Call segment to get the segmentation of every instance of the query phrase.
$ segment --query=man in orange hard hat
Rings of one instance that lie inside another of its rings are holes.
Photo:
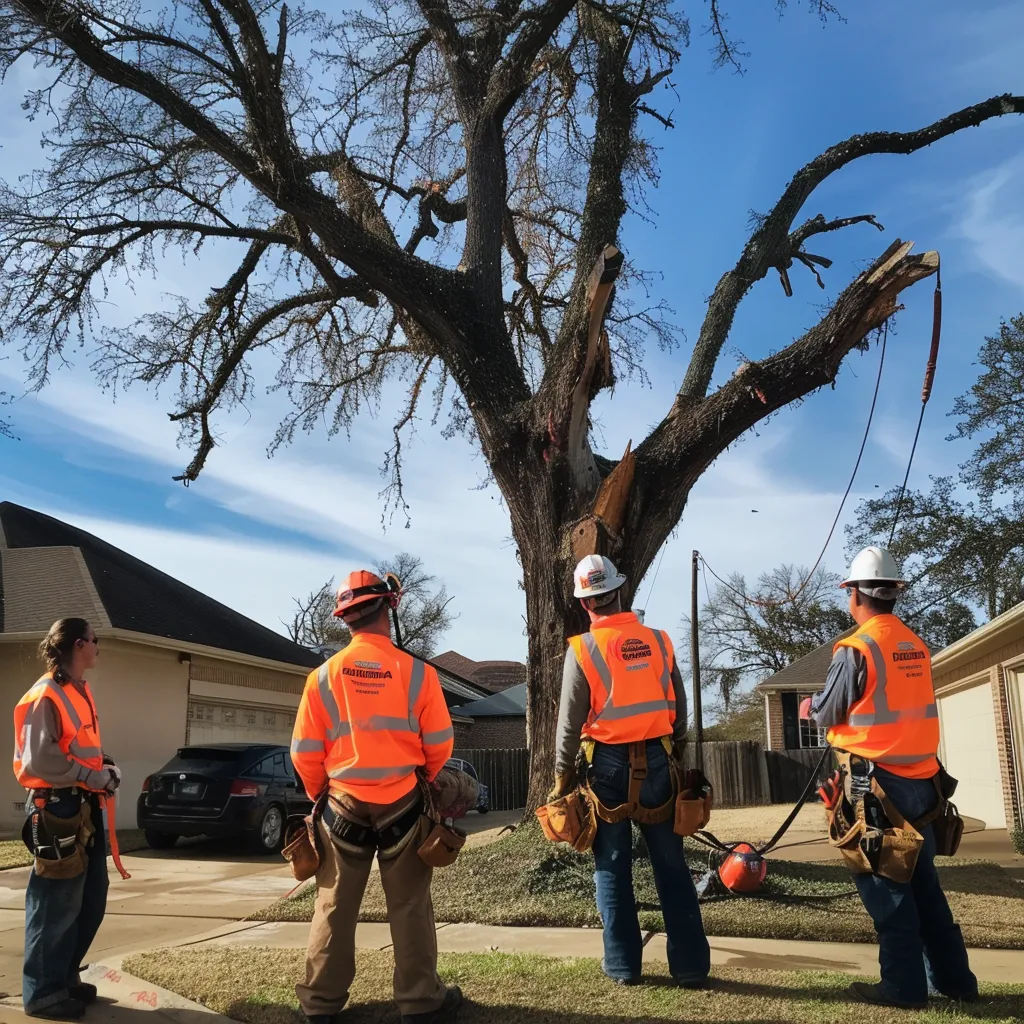
[[[638,984],[642,967],[642,942],[632,881],[632,821],[636,821],[646,842],[665,922],[669,968],[676,983],[685,988],[704,988],[710,968],[710,950],[703,928],[696,892],[684,855],[683,839],[673,831],[673,813],[677,787],[671,757],[682,745],[686,730],[686,696],[668,635],[643,625],[624,599],[625,578],[605,556],[589,555],[576,566],[574,592],[591,620],[590,632],[570,638],[565,658],[557,728],[554,800],[575,785],[575,763],[582,744],[589,788],[598,803],[597,831],[593,844],[597,904],[603,923],[603,973],[621,985]]]
[[[849,593],[849,613],[859,628],[836,644],[824,691],[804,701],[799,713],[827,731],[828,743],[843,757],[850,755],[850,790],[861,801],[875,784],[924,839],[909,882],[896,881],[878,872],[854,874],[855,884],[878,933],[881,984],[853,983],[850,991],[863,1002],[909,1009],[926,1008],[930,982],[938,992],[956,1000],[971,1001],[978,999],[978,983],[970,968],[962,932],[954,920],[935,868],[936,841],[932,824],[923,824],[939,802],[939,726],[928,646],[894,614],[894,606],[906,585],[890,552],[873,545],[855,556],[847,579],[841,584]],[[865,820],[874,828],[885,828],[882,805],[874,799],[864,802]]]
[[[311,800],[329,790],[317,826],[323,852],[316,878],[318,893],[309,940],[305,981],[295,989],[304,1014],[314,1024],[334,1024],[346,1004],[355,972],[355,934],[361,900],[376,854],[386,901],[395,959],[394,993],[404,1024],[435,1024],[452,1019],[463,999],[458,987],[446,988],[437,974],[437,949],[430,889],[432,870],[417,853],[430,828],[418,777],[433,781],[453,750],[453,728],[435,669],[392,644],[389,615],[401,596],[396,581],[386,582],[368,570],[354,571],[338,590],[334,615],[343,619],[353,635],[350,644],[309,675],[297,714],[291,750],[293,762]]]

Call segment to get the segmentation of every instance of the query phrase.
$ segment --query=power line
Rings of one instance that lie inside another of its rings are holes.
[[[795,594],[783,601],[765,601],[750,597],[722,579],[701,555],[701,561],[719,582],[746,602],[761,607],[778,607],[789,601],[795,602],[808,584],[822,561],[840,520],[845,504],[851,492],[868,440],[877,403],[883,371],[888,339],[888,320],[883,326],[880,358],[871,405],[860,447],[848,484],[824,544],[813,566],[806,576]],[[917,428],[920,432],[920,421]]]

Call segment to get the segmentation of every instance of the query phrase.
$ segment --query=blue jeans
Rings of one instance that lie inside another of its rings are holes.
[[[910,883],[899,883],[871,874],[854,875],[854,879],[865,907],[873,921],[879,942],[879,960],[883,991],[901,1000],[920,1003],[927,998],[930,986],[939,993],[954,998],[977,996],[978,981],[971,971],[961,930],[955,922],[939,881],[934,862],[936,844],[932,826],[922,829],[924,842]],[[896,808],[911,822],[932,810],[938,798],[931,779],[909,779],[875,768],[875,777]]]
[[[68,986],[77,982],[83,961],[104,917],[108,886],[105,839],[101,812],[97,801],[92,800],[92,820],[97,830],[87,854],[87,869],[77,877],[66,879],[42,878],[32,869],[26,892],[25,948],[23,976],[23,1005],[28,1014],[43,1009],[68,997]],[[80,796],[72,796],[65,789],[60,800],[47,804],[47,810],[56,816],[67,818],[76,815],[81,802]]]
[[[710,950],[703,928],[696,892],[685,857],[682,838],[674,834],[672,818],[662,823],[638,825],[648,848],[665,924],[669,969],[674,978],[683,981],[703,980],[710,971]],[[642,968],[642,943],[632,879],[632,823],[629,818],[612,825],[598,818],[596,839],[593,844],[597,906],[603,923],[604,973],[614,979],[639,979]],[[628,745],[597,744],[589,774],[590,784],[601,802],[609,806],[627,801],[630,775]],[[666,752],[659,740],[646,742],[648,773],[641,787],[640,800],[645,807],[657,807],[672,797],[672,784]]]

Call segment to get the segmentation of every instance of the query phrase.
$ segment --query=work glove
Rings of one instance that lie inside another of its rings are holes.
[[[98,770],[83,769],[82,781],[88,789],[94,792],[113,795],[121,783],[121,770],[114,765],[108,765]]]
[[[576,781],[575,772],[571,771],[556,772],[554,786],[547,796],[547,802],[552,802],[564,796],[574,788]]]
[[[826,780],[822,787],[819,787],[817,792],[826,808],[831,810],[839,801],[843,793],[840,772],[837,770]]]
[[[798,717],[803,720],[811,719],[811,709],[812,699],[809,695],[801,703],[799,707]]]

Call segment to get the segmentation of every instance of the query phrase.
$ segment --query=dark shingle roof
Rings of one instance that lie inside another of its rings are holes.
[[[828,668],[832,660],[834,646],[837,641],[854,633],[858,627],[853,627],[758,684],[758,690],[795,690],[810,692],[820,691],[824,686]]]
[[[314,667],[321,662],[318,655],[91,534],[42,513],[8,502],[0,502],[0,558],[4,557],[3,545],[12,552],[21,549],[78,549],[101,604],[112,627],[216,648],[295,665]],[[5,621],[24,620],[25,616],[5,606],[0,608],[0,632],[7,628]],[[32,626],[36,629],[47,629],[52,619]],[[17,594],[6,594],[8,604],[19,598]]]
[[[526,716],[527,684],[521,683],[504,691],[462,706],[456,709],[460,714],[472,718],[498,716]]]
[[[520,662],[496,660],[475,661],[454,651],[447,651],[434,658],[433,662],[438,668],[450,671],[473,683],[487,693],[498,693],[526,682],[526,665]]]

